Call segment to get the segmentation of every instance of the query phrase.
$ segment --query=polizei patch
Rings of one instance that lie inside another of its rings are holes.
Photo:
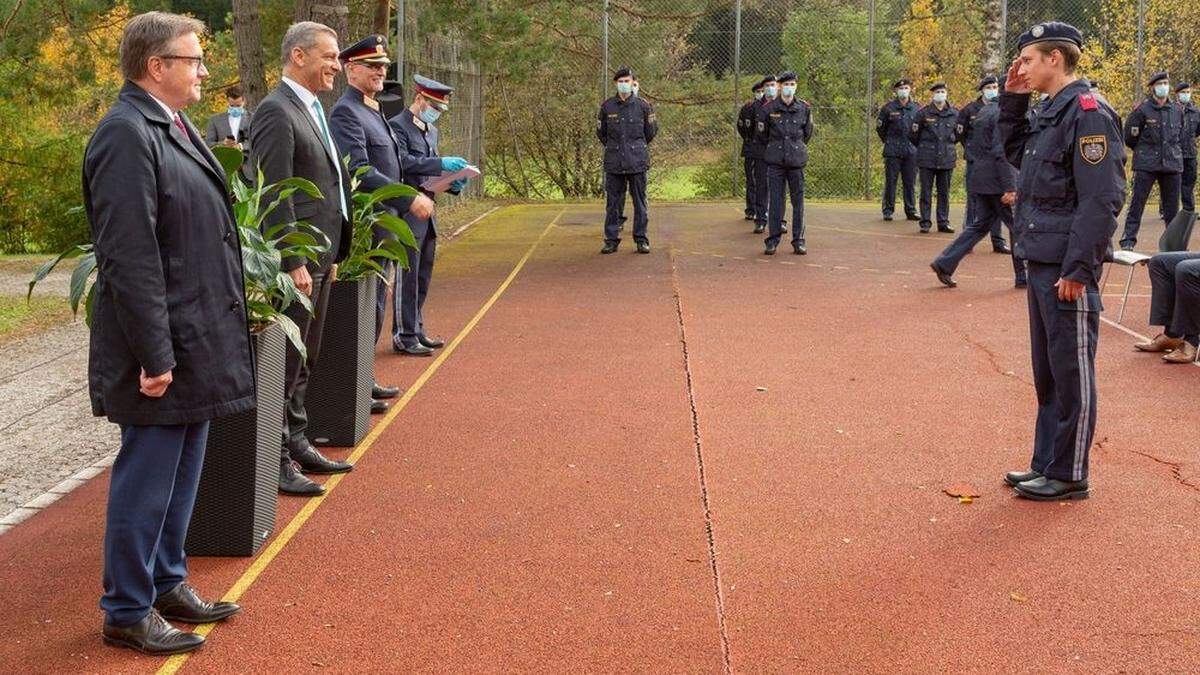
[[[1094,135],[1090,136],[1084,136],[1079,139],[1081,157],[1090,164],[1099,164],[1107,155],[1108,150],[1107,137],[1103,135]]]

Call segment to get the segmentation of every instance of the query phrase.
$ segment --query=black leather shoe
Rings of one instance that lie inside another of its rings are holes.
[[[636,248],[637,253],[642,254],[649,254],[651,250],[649,242],[642,241],[637,243]]]
[[[431,349],[437,349],[443,347],[445,344],[444,340],[437,338],[431,338],[421,335],[418,339],[419,344]]]
[[[760,224],[756,224],[754,228],[753,233],[758,234],[762,234],[765,230],[765,225]]]
[[[210,623],[226,619],[240,612],[241,606],[230,602],[221,602],[209,603],[198,597],[194,588],[186,583],[181,583],[175,589],[155,599],[154,608],[166,619],[196,624]]]
[[[888,222],[893,221],[893,216],[889,214],[883,216],[883,220]]]
[[[793,253],[797,255],[807,255],[807,250],[805,245],[801,243],[793,243]]]
[[[325,457],[310,444],[305,447],[291,450],[290,454],[292,458],[299,466],[302,473],[319,474],[330,474],[345,473],[353,470],[353,465],[345,462],[331,460]]]
[[[372,399],[370,412],[372,415],[385,413],[389,408],[388,402],[382,400]]]
[[[1015,487],[1020,483],[1036,479],[1043,475],[1035,471],[1031,471],[1021,472],[1013,471],[1007,472],[1004,476],[1004,482],[1011,487]]]
[[[777,244],[771,243],[767,243],[765,247],[764,254],[767,255],[775,255],[777,248]]]
[[[786,222],[781,225],[781,232],[786,233],[788,232],[789,228],[788,229],[788,225]]]
[[[955,229],[951,227],[947,226],[938,226],[938,233],[946,233],[950,234],[955,233]]]
[[[906,221],[919,222],[920,220],[920,216],[916,214],[906,214]]]
[[[753,214],[745,214],[744,219],[748,221],[754,221],[757,217]]]
[[[1078,481],[1062,481],[1042,476],[1032,480],[1020,483],[1014,488],[1020,497],[1037,501],[1053,501],[1083,499],[1087,499],[1089,495],[1089,488],[1086,480]]]
[[[929,224],[923,223],[919,225],[919,230],[922,234],[931,232],[931,227]]]
[[[993,252],[999,254],[1011,254],[1012,250],[1007,243],[1000,244],[993,244]]]
[[[419,343],[408,345],[394,345],[394,350],[396,353],[422,357],[429,357],[433,355],[433,349],[423,345]]]
[[[958,285],[951,275],[946,273],[937,266],[936,263],[931,263],[930,267],[934,272],[939,282],[948,287],[953,288]]]
[[[180,630],[172,626],[156,611],[152,609],[142,620],[132,625],[123,627],[111,625],[105,621],[102,632],[104,642],[110,645],[128,648],[152,655],[167,655],[191,652],[203,646],[206,640],[203,636]]]
[[[606,242],[600,252],[602,254],[608,254],[615,253],[618,249],[619,243],[615,242]]]
[[[1126,251],[1135,251],[1136,243],[1126,243],[1124,242],[1120,244],[1121,250]]]
[[[279,491],[285,494],[303,496],[318,496],[324,494],[325,488],[321,485],[312,481],[300,473],[299,469],[295,462],[288,462],[281,465]]]
[[[373,384],[371,397],[374,399],[389,399],[394,398],[399,395],[400,391],[399,387],[392,387],[384,386],[377,384]]]

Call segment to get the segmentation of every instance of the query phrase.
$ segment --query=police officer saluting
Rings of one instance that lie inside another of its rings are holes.
[[[1191,85],[1187,83],[1179,83],[1176,88],[1177,99],[1182,113],[1182,125],[1181,142],[1183,162],[1183,170],[1181,176],[1181,195],[1183,210],[1195,212],[1195,188],[1197,177],[1197,155],[1196,140],[1200,133],[1200,110],[1192,101]]]
[[[911,98],[912,80],[903,78],[894,83],[895,98],[880,109],[877,120],[877,134],[884,144],[883,153],[885,160],[885,186],[882,204],[882,212],[884,221],[891,221],[895,206],[897,179],[901,178],[904,209],[908,221],[919,221],[915,200],[915,184],[917,172],[916,149],[907,136],[920,108]]]
[[[741,154],[744,162],[745,190],[745,220],[755,221],[756,214],[755,189],[755,153],[753,141],[755,133],[755,128],[757,104],[763,99],[764,81],[759,81],[752,86],[753,99],[744,104],[740,110],[737,121],[737,131],[742,140]]]
[[[917,162],[920,172],[920,233],[930,232],[932,217],[932,192],[935,182],[937,189],[937,226],[939,232],[954,233],[949,224],[949,195],[952,175],[957,159],[955,144],[957,111],[947,100],[947,89],[945,84],[939,82],[930,87],[932,101],[919,111],[916,119],[910,128],[909,139],[917,148]]]
[[[1133,111],[1125,122],[1124,137],[1125,144],[1134,151],[1133,167],[1134,173],[1133,190],[1127,213],[1124,231],[1119,244],[1123,249],[1131,250],[1135,247],[1145,205],[1151,189],[1156,182],[1159,186],[1163,217],[1170,223],[1178,211],[1183,161],[1181,142],[1182,130],[1182,111],[1169,100],[1170,87],[1168,73],[1160,72],[1150,78],[1148,85],[1152,90],[1152,96],[1144,101]]]
[[[765,255],[774,255],[783,232],[782,217],[786,187],[790,196],[793,212],[792,246],[795,254],[806,255],[804,217],[804,168],[808,160],[807,143],[811,140],[814,128],[810,105],[795,96],[797,75],[789,70],[779,76],[780,98],[771,105],[760,110],[756,131],[765,146],[764,159],[768,168],[769,213],[770,227],[765,243]]]
[[[633,74],[629,67],[620,67],[613,76],[618,93],[600,106],[596,136],[605,147],[604,158],[606,200],[605,241],[601,254],[615,253],[619,245],[619,218],[626,191],[630,192],[634,208],[633,234],[638,253],[649,254],[646,172],[649,168],[649,146],[657,132],[657,121],[651,106],[641,98],[633,96]]]
[[[1014,233],[1017,253],[1028,261],[1028,296],[1033,367],[1038,406],[1031,470],[1006,473],[1005,480],[1022,497],[1037,500],[1082,499],[1088,495],[1088,454],[1093,438],[1096,415],[1095,359],[1101,301],[1097,283],[1125,195],[1124,158],[1119,118],[1107,103],[1090,93],[1088,85],[1074,76],[1083,43],[1081,31],[1065,23],[1050,22],[1036,25],[1018,38],[1019,56],[1011,63],[1001,101],[1001,130],[1009,160],[1020,169]],[[1050,94],[1032,125],[1027,114],[1031,89]]]
[[[778,84],[774,75],[767,75],[761,82],[763,96],[752,106],[752,132],[750,142],[750,152],[754,160],[755,218],[754,233],[760,234],[766,231],[769,207],[769,190],[767,174],[767,165],[764,159],[766,147],[763,141],[757,133],[757,121],[763,109],[771,105],[778,96]]]
[[[981,95],[960,110],[956,126],[957,141],[962,144],[966,168],[965,180],[967,192],[967,201],[964,228],[971,226],[977,218],[978,199],[976,193],[972,188],[972,176],[976,167],[975,145],[972,140],[976,130],[976,120],[984,109],[995,102],[999,94],[999,86],[997,78],[993,75],[985,75],[976,86]],[[988,220],[992,223],[990,232],[994,253],[1010,254],[1011,250],[1001,234],[1001,219],[993,217]],[[992,189],[992,181],[990,177],[978,183]],[[1003,222],[1010,223],[1011,217]]]

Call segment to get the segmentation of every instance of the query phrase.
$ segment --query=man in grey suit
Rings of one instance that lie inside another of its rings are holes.
[[[314,21],[293,24],[285,34],[282,46],[283,75],[281,84],[260,103],[251,132],[254,159],[268,184],[292,177],[303,177],[313,182],[324,197],[315,200],[299,192],[281,202],[268,219],[267,226],[304,221],[320,229],[329,240],[329,249],[314,262],[291,258],[283,260],[283,270],[291,276],[300,291],[317,298],[333,264],[346,258],[353,239],[349,219],[351,201],[350,181],[337,152],[318,93],[332,90],[335,75],[341,70],[336,32]],[[280,492],[308,496],[322,495],[325,489],[300,473],[328,474],[348,472],[353,465],[327,459],[306,438],[307,421],[305,397],[310,369],[316,364],[310,359],[306,362],[289,346],[287,357],[287,403],[281,451]],[[324,315],[310,315],[299,303],[293,303],[286,312],[299,326],[310,355],[317,353],[323,330]]]
[[[210,117],[205,131],[205,141],[210,146],[223,145],[240,149],[249,157],[249,130],[253,114],[245,109],[245,100],[242,90],[236,86],[226,89],[227,112],[214,114]],[[255,180],[256,174],[251,162],[244,162],[240,174],[251,183]]]

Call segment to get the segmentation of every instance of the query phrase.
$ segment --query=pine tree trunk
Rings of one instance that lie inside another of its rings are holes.
[[[233,0],[233,30],[237,49],[238,71],[241,86],[250,110],[254,109],[267,93],[265,74],[261,31],[257,0]]]
[[[342,44],[342,40],[350,40],[355,39],[348,35],[349,23],[349,13],[347,0],[296,0],[295,5],[296,10],[295,21],[314,21],[325,25],[334,30],[339,37],[339,49],[350,45],[351,43]],[[326,110],[331,109],[346,87],[346,82],[343,74],[335,78],[333,91],[320,94],[319,98]]]

